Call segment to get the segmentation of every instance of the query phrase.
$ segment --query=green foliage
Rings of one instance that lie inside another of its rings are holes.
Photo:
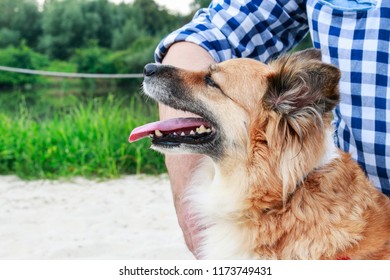
[[[130,18],[126,21],[124,26],[123,29],[119,29],[114,32],[112,44],[112,48],[115,50],[121,50],[129,48],[137,39],[141,38],[146,35],[146,31],[141,28],[137,23],[135,20]]]
[[[142,37],[137,39],[129,49],[121,51],[116,52],[109,55],[109,58],[118,73],[142,73],[144,66],[148,63],[153,61],[154,51],[159,39],[151,37]],[[139,88],[139,80],[132,79],[128,80],[118,80],[116,85],[129,87],[134,88]]]
[[[83,73],[142,73],[144,65],[152,61],[153,61],[154,51],[155,47],[158,43],[158,39],[147,36],[143,36],[133,42],[132,43],[131,47],[125,50],[114,52],[110,52],[109,50],[101,48],[96,45],[89,48],[85,48],[77,50],[71,61],[77,65],[77,71]],[[115,81],[117,85],[131,87],[139,87],[139,80],[119,80]],[[91,80],[89,84],[96,82]]]
[[[83,9],[85,17],[85,21],[87,22],[86,40],[90,40],[92,39],[97,40],[99,46],[106,48],[111,47],[112,41],[112,30],[115,30],[113,11],[116,7],[116,5],[114,5],[107,0],[97,0],[93,1],[88,1],[83,4]]]
[[[49,64],[49,61],[47,57],[33,51],[25,45],[23,45],[17,48],[13,47],[6,48],[0,51],[0,65],[5,66],[20,68],[33,69],[41,69]],[[0,72],[0,86],[11,86],[37,83],[39,81],[39,77],[34,75],[21,74],[8,72]]]
[[[156,46],[158,42],[158,39],[151,37],[141,37],[135,41],[131,47],[126,50],[111,54],[110,58],[115,65],[118,73],[142,73],[144,65],[152,61],[153,61],[154,51]]]
[[[116,73],[116,69],[112,63],[108,58],[109,52],[105,49],[100,48],[95,45],[95,46],[88,48],[81,49],[77,50],[72,60],[72,61],[76,63],[77,67],[77,71],[81,73]]]
[[[16,37],[25,41],[28,46],[35,47],[38,41],[42,31],[41,28],[41,12],[39,11],[37,2],[33,0],[0,0],[0,7],[1,14],[0,19],[0,47],[3,47],[11,45],[16,46],[20,44],[14,41]],[[9,41],[3,38],[5,34]],[[9,31],[13,31],[12,35]]]
[[[70,61],[52,60],[51,60],[49,65],[45,66],[43,69],[43,70],[56,72],[66,72],[73,73],[77,72],[77,65],[74,63]]]
[[[165,34],[179,27],[185,23],[186,17],[172,14],[158,5],[152,0],[136,0],[129,4],[116,4],[107,0],[46,0],[42,8],[38,8],[37,0],[0,0],[0,9],[2,15],[0,19],[0,48],[19,45],[22,39],[31,48],[47,55],[53,59],[66,60],[75,55],[78,50],[91,47],[91,42],[95,42],[96,47],[108,49],[121,50],[129,49],[136,41],[145,37],[161,38]]]
[[[152,0],[137,0],[132,4],[115,4],[105,0],[52,0],[45,3],[42,15],[42,25],[43,35],[40,39],[39,44],[39,49],[53,58],[60,59],[66,59],[73,55],[77,49],[89,47],[90,42],[94,41],[98,47],[105,48],[113,48],[116,50],[121,50],[129,48],[135,40],[143,36],[159,36],[180,26],[183,22],[183,17],[171,14],[166,10],[161,8]]]
[[[5,47],[16,46],[19,44],[20,40],[20,32],[18,31],[11,30],[7,28],[1,28],[0,31],[0,47]]]
[[[44,50],[49,55],[52,57],[62,59],[68,58],[76,48],[79,48],[84,45],[86,39],[85,32],[87,29],[87,24],[83,10],[79,0],[55,1],[54,0],[48,2],[45,6],[42,21],[42,25],[44,36],[40,44],[40,48]],[[97,28],[96,25],[92,25],[93,30]]]
[[[148,35],[155,36],[155,35],[164,34],[170,30],[177,28],[183,24],[183,20],[180,16],[171,14],[166,10],[160,7],[152,0],[135,0],[132,7],[134,11],[133,13],[138,14],[138,20],[140,21],[138,25],[143,27],[146,31]]]
[[[0,174],[7,174],[12,173],[24,178],[54,178],[74,176],[96,176],[106,178],[118,177],[122,174],[147,173],[157,174],[165,171],[162,156],[149,149],[150,144],[148,140],[142,141],[132,144],[128,143],[127,139],[131,130],[136,126],[157,119],[155,107],[153,111],[138,104],[140,100],[134,97],[129,104],[122,99],[109,96],[108,98],[91,100],[85,104],[81,104],[64,111],[59,110],[50,118],[37,119],[32,116],[25,105],[21,106],[18,113],[14,115],[0,113]]]

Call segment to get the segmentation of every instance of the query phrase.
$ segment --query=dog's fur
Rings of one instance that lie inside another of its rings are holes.
[[[144,80],[145,94],[171,107],[196,113],[211,123],[215,133],[214,140],[200,145],[183,144],[173,147],[154,145],[155,149],[163,152],[200,153],[210,156],[196,172],[195,178],[185,197],[191,205],[192,217],[204,229],[201,233],[201,244],[197,257],[210,259],[390,259],[390,200],[370,183],[363,172],[347,153],[341,151],[334,146],[331,110],[336,106],[339,97],[338,84],[340,73],[336,67],[320,62],[320,52],[312,49],[291,55],[283,56],[267,65],[250,59],[235,59],[213,65],[206,71],[193,72],[157,64],[158,72]]]

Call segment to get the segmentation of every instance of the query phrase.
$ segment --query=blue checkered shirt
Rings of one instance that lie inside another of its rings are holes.
[[[390,0],[254,0],[253,1],[243,0],[232,1],[214,0],[208,8],[199,10],[191,22],[164,38],[156,49],[155,58],[160,63],[171,44],[180,41],[186,41],[194,43],[206,49],[216,62],[239,57],[250,57],[266,62],[278,55],[292,49],[309,31],[315,48],[321,49],[323,61],[331,63],[339,67],[342,72],[340,84],[341,102],[334,112],[336,133],[335,138],[338,146],[352,155],[364,169],[373,183],[385,193],[390,195],[390,62],[389,58],[390,46]]]

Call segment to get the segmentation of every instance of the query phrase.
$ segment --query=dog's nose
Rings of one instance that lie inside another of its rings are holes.
[[[152,63],[147,64],[144,68],[144,75],[146,76],[150,76],[154,75],[157,71],[157,67],[156,64]]]

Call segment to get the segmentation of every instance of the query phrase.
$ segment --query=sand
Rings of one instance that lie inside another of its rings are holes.
[[[32,181],[23,181],[13,176],[0,176],[0,259],[115,259],[140,260],[163,259],[193,259],[192,255],[186,248],[182,234],[177,222],[167,175],[155,176],[129,176],[114,180],[100,181],[87,180],[82,178],[76,178],[69,181],[50,181],[46,180]]]

